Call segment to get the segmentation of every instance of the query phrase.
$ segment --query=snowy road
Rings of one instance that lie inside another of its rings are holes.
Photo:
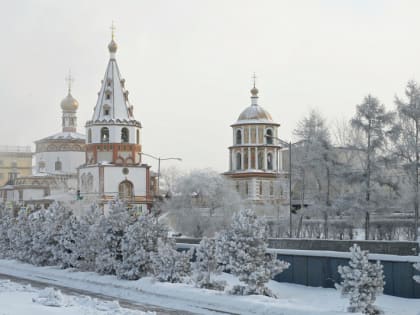
[[[24,284],[29,284],[33,287],[42,289],[48,287],[53,287],[60,290],[63,293],[69,295],[83,296],[87,296],[98,299],[108,301],[118,301],[121,306],[128,309],[144,311],[152,311],[156,313],[156,315],[194,315],[199,313],[193,313],[185,311],[176,310],[164,308],[158,306],[145,304],[135,303],[131,301],[123,299],[90,292],[85,290],[81,290],[67,287],[59,285],[53,285],[40,281],[30,280],[16,277],[4,274],[0,274],[0,279],[9,280],[17,283]],[[47,280],[51,281],[54,279],[49,279]]]

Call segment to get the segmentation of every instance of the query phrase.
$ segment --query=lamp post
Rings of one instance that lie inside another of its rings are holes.
[[[279,144],[284,146],[288,146],[289,154],[289,236],[291,239],[292,235],[292,155],[291,157],[292,142],[290,141],[288,142],[274,136],[265,134],[266,139],[267,138],[272,138],[276,139],[279,143]]]
[[[139,155],[144,155],[154,159],[158,161],[158,172],[157,189],[157,193],[160,194],[160,169],[161,161],[172,160],[182,161],[182,158],[174,157],[168,157],[166,158],[158,157],[142,152],[140,152]]]

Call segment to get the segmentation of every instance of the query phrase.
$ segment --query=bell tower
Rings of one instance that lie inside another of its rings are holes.
[[[112,27],[112,37],[108,47],[110,56],[104,77],[101,82],[101,86],[91,120],[87,121],[85,126],[87,135],[86,156],[85,164],[79,168],[79,188],[82,197],[98,200],[104,203],[109,200],[121,199],[131,204],[138,204],[142,207],[150,206],[152,201],[150,190],[150,166],[141,163],[141,123],[133,117],[133,107],[128,98],[129,93],[125,85],[125,80],[121,76],[116,57],[118,46],[114,38],[114,27]]]

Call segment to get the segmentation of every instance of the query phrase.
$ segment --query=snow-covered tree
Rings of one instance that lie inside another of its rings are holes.
[[[234,214],[230,228],[218,234],[216,238],[216,253],[218,261],[227,270],[238,276],[240,281],[244,282],[246,286],[239,285],[233,288],[232,293],[237,294],[261,294],[270,296],[274,296],[272,292],[264,285],[277,274],[289,267],[289,263],[278,260],[276,255],[267,254],[267,232],[266,223],[263,218],[258,218],[252,210],[246,209]]]
[[[124,234],[121,247],[122,253],[122,262],[117,270],[117,275],[121,278],[134,280],[153,273],[153,266],[151,258],[151,255],[158,252],[158,240],[167,241],[167,228],[162,224],[158,222],[156,218],[151,215],[146,215],[138,218],[136,222],[127,227]]]
[[[358,183],[364,193],[364,198],[366,213],[365,239],[369,239],[369,221],[372,198],[372,194],[378,191],[379,187],[387,186],[392,187],[392,184],[384,174],[384,153],[387,137],[393,129],[394,113],[387,111],[384,105],[380,103],[378,99],[370,95],[366,96],[361,104],[357,105],[356,114],[351,121],[352,127],[358,131],[362,137],[359,138],[357,143],[353,143],[352,150],[358,150],[361,154],[361,159],[360,164],[362,168],[359,172],[353,172],[352,177],[353,181]],[[376,199],[380,199],[377,195]]]
[[[14,221],[10,214],[3,209],[5,208],[0,208],[0,258],[9,258],[11,254],[12,250],[9,235],[9,230]]]
[[[212,170],[205,169],[203,170],[196,170],[180,177],[173,188],[174,192],[173,196],[162,205],[163,211],[168,211],[175,229],[183,234],[196,237],[209,236],[213,236],[215,232],[221,230],[226,227],[233,212],[239,208],[241,204],[241,198],[230,182],[218,173]]]
[[[420,284],[420,275],[414,275],[413,278],[416,282]],[[420,271],[420,262],[419,262],[415,264],[413,264],[413,266],[416,270]]]
[[[194,273],[194,280],[197,286],[197,287],[210,289],[223,290],[226,284],[220,281],[216,281],[211,278],[212,274],[219,274],[221,270],[218,263],[216,255],[216,245],[215,240],[204,237],[195,251],[196,259],[193,265]]]
[[[122,262],[122,252],[121,245],[126,227],[133,223],[135,219],[134,214],[122,203],[117,203],[111,207],[109,215],[100,217],[91,231],[91,238],[96,243],[95,254],[96,252],[95,263],[95,271],[101,274],[116,274],[116,271]]]
[[[70,263],[77,268],[84,271],[95,271],[95,266],[96,254],[101,251],[101,247],[102,241],[98,241],[98,236],[96,231],[98,222],[102,220],[104,215],[102,209],[96,204],[92,204],[89,208],[84,211],[80,217],[77,217],[77,221],[75,223],[75,230],[73,236],[75,242],[74,247],[74,251],[72,251]],[[73,229],[70,225],[69,229]],[[72,245],[68,245],[72,248]]]
[[[12,258],[25,262],[30,262],[31,254],[32,243],[32,239],[29,227],[29,222],[28,215],[27,211],[23,209],[19,211],[17,218],[13,219],[13,223],[8,232],[8,235],[10,242]]]
[[[170,282],[174,283],[181,282],[187,277],[191,275],[191,265],[190,261],[192,256],[192,251],[182,252],[178,252],[175,247],[175,243],[171,241],[164,242],[161,240],[159,240],[158,249],[158,253],[151,253],[152,263],[153,263],[154,277],[158,280],[164,282]]]
[[[42,266],[59,264],[59,253],[62,249],[60,246],[59,240],[60,236],[63,231],[62,229],[65,223],[71,215],[71,210],[57,203],[53,203],[48,209],[42,209],[32,213],[29,218],[29,226],[32,238],[31,257],[31,263]]]
[[[419,205],[420,201],[419,190],[419,181],[420,149],[420,88],[415,81],[409,81],[406,88],[405,93],[407,100],[396,97],[395,102],[397,109],[398,119],[395,125],[394,131],[391,136],[393,143],[393,154],[397,160],[397,164],[401,165],[403,172],[398,175],[403,177],[410,183],[404,187],[400,187],[402,200],[408,200],[410,205],[408,206],[413,208],[415,217],[414,239],[418,238]]]
[[[336,288],[341,291],[342,296],[350,298],[350,305],[347,310],[352,313],[359,312],[370,315],[383,314],[374,304],[377,295],[382,293],[384,284],[383,267],[378,260],[375,264],[368,261],[368,251],[362,251],[358,245],[354,244],[350,249],[351,255],[349,266],[339,266],[338,271],[342,279],[341,284],[336,284]]]
[[[302,119],[294,131],[295,136],[297,136],[298,143],[292,150],[293,161],[292,170],[298,170],[293,175],[297,184],[301,189],[294,192],[295,196],[301,198],[302,210],[307,194],[311,202],[311,208],[300,214],[311,217],[320,214],[324,221],[323,234],[324,238],[328,238],[328,220],[329,216],[334,210],[332,206],[334,202],[333,193],[338,184],[337,182],[342,178],[339,172],[343,167],[339,161],[338,156],[338,151],[332,146],[330,133],[325,120],[317,111],[311,110],[308,116]],[[295,235],[299,236],[299,230]]]

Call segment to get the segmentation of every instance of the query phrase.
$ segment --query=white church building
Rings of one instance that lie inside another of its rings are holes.
[[[236,121],[231,125],[232,129],[232,144],[229,148],[229,170],[223,174],[232,180],[235,188],[245,200],[254,205],[263,204],[277,204],[279,207],[287,202],[288,197],[288,187],[287,183],[288,173],[283,167],[281,151],[281,147],[276,140],[278,136],[278,128],[280,124],[274,121],[269,112],[259,105],[258,98],[259,92],[254,83],[251,93],[251,104],[242,111]]]
[[[141,163],[141,123],[133,117],[133,107],[128,100],[128,92],[125,87],[125,81],[121,76],[116,59],[117,45],[112,35],[112,40],[108,46],[110,57],[101,86],[91,120],[87,121],[85,126],[87,138],[85,161],[78,169],[78,182],[80,194],[84,199],[99,200],[103,203],[110,200],[120,199],[139,206],[144,210],[153,203],[150,188],[150,166]]]

